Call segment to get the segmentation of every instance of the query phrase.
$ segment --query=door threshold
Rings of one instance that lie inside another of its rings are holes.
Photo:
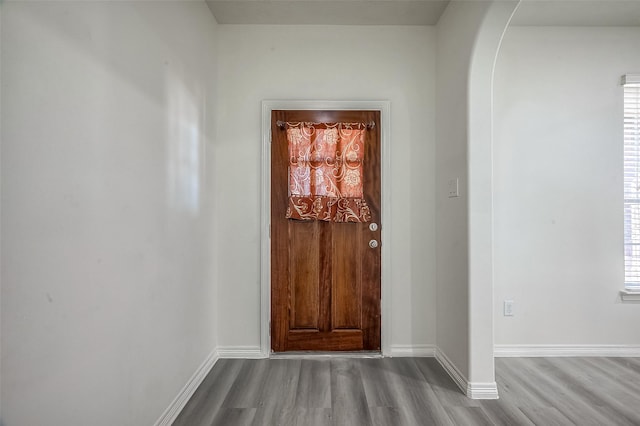
[[[270,358],[273,359],[320,359],[343,358],[383,358],[382,353],[377,351],[361,351],[351,352],[347,351],[343,352],[339,351],[291,351],[289,352],[274,352],[270,353]]]

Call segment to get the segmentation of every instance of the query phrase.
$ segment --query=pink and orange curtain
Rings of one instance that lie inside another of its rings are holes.
[[[371,218],[370,210],[363,196],[363,166],[366,125],[361,123],[302,123],[285,123],[289,150],[289,196],[286,217],[291,219],[306,220],[317,220],[337,222],[369,222]]]

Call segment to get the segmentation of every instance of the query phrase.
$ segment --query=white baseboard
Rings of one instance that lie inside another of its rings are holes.
[[[196,371],[164,412],[156,422],[154,426],[169,426],[173,423],[199,386],[219,359],[217,351],[214,349]]]
[[[466,394],[469,398],[474,399],[498,399],[499,397],[497,386],[496,382],[481,383],[479,382],[469,382],[467,386]]]
[[[640,357],[640,345],[494,345],[494,357]]]
[[[233,358],[256,359],[267,358],[269,355],[263,352],[260,346],[226,346],[222,347],[218,347],[217,351],[219,358]]]
[[[435,354],[435,358],[464,394],[472,399],[498,399],[498,391],[496,382],[483,383],[475,382],[469,382],[467,378],[463,375],[455,365],[441,349],[436,347]]]
[[[434,357],[436,352],[436,346],[429,344],[420,344],[418,345],[391,345],[390,349],[385,356],[398,357]]]
[[[447,373],[453,380],[463,393],[467,394],[468,381],[455,365],[448,357],[440,348],[436,348],[435,357],[436,359],[444,369]]]

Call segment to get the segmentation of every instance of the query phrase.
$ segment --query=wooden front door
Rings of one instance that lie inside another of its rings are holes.
[[[380,204],[381,183],[380,176],[380,111],[273,111],[271,119],[272,142],[271,147],[271,347],[273,352],[300,351],[380,351],[380,297],[381,293]],[[282,124],[295,122],[332,123],[374,123],[365,133],[362,177],[364,198],[369,207],[371,215],[370,221],[358,223],[338,223],[330,221],[286,219],[286,213],[289,201],[289,157],[287,133]]]

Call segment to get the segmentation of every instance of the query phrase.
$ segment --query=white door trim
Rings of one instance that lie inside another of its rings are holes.
[[[280,100],[263,100],[262,105],[262,182],[261,205],[261,317],[261,350],[264,357],[269,357],[271,343],[269,330],[270,316],[270,278],[271,274],[270,265],[270,186],[271,164],[270,146],[271,140],[271,110],[367,110],[380,111],[381,115],[381,245],[382,262],[381,267],[381,349],[383,355],[389,355],[390,345],[391,315],[391,274],[390,249],[391,234],[390,219],[391,215],[390,188],[390,101],[302,101]]]

